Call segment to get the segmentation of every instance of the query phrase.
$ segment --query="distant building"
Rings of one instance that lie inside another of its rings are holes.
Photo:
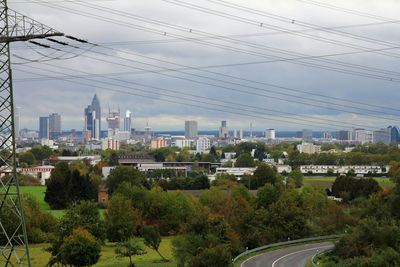
[[[312,140],[312,130],[310,129],[303,129],[302,132],[302,140],[306,142],[311,142]]]
[[[277,138],[275,136],[275,129],[266,129],[265,136],[266,139],[273,139]]]
[[[60,137],[61,137],[62,130],[61,125],[61,115],[57,114],[58,113],[54,113],[49,115],[49,139],[53,139],[51,140],[57,139]]]
[[[332,139],[332,137],[331,133],[327,132],[324,132],[323,134],[323,138],[326,139]]]
[[[219,129],[219,137],[221,138],[225,138],[229,137],[229,131],[227,126],[226,121],[221,121],[221,125]]]
[[[110,111],[109,109],[109,114],[107,118],[108,126],[108,136],[109,138],[115,136],[120,129],[120,114],[119,110],[117,111]]]
[[[124,121],[124,131],[129,132],[130,134],[131,128],[131,114],[132,114],[130,110],[126,110]]]
[[[362,129],[355,129],[354,132],[354,137],[355,141],[359,141],[361,144],[372,143],[373,143],[373,132],[368,130]]]
[[[391,142],[395,142],[400,143],[400,128],[396,126],[389,126],[388,129],[390,129],[391,137]]]
[[[349,141],[353,140],[352,136],[352,134],[353,136],[352,131],[344,130],[340,130],[342,131],[337,132],[336,137],[338,140],[345,141]]]
[[[49,117],[40,117],[39,120],[39,138],[42,139],[49,139]]]
[[[99,101],[96,94],[95,94],[91,104],[86,108],[85,108],[84,112],[85,120],[84,131],[90,131],[90,138],[92,139],[99,140],[101,136],[100,137],[101,129],[101,110]]]
[[[233,131],[233,137],[236,138],[237,138],[237,131],[235,128]]]
[[[112,149],[113,150],[119,150],[120,148],[120,141],[118,140],[116,140],[108,138],[102,140],[102,150]]]
[[[243,129],[240,129],[239,136],[240,139],[243,139]]]
[[[375,131],[373,131],[373,143],[379,143],[390,144],[391,142],[391,129],[389,128],[385,128]]]
[[[161,139],[153,139],[155,140],[151,140],[151,148],[157,149],[160,148],[167,147],[167,140]]]
[[[210,142],[211,141],[207,138],[198,138],[200,139],[196,140],[196,151],[200,153],[203,153],[211,147]]]
[[[185,121],[185,138],[188,139],[196,139],[198,135],[198,126],[197,121]]]
[[[188,147],[191,148],[193,146],[194,140],[190,139],[177,139],[173,142],[172,146],[173,145],[177,147],[182,148]]]
[[[304,143],[297,145],[297,150],[301,153],[313,154],[314,153],[320,153],[321,151],[321,146],[317,145],[313,145],[312,143]]]

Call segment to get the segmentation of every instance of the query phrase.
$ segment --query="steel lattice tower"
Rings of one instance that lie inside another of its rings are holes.
[[[31,266],[30,261],[27,236],[21,199],[19,189],[16,168],[16,151],[14,121],[14,106],[11,65],[10,58],[10,43],[17,41],[27,41],[32,39],[63,35],[50,28],[12,10],[8,9],[6,0],[0,0],[0,169],[4,176],[0,178],[0,267],[5,266]]]

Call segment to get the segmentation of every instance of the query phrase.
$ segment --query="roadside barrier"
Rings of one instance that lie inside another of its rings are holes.
[[[248,254],[262,250],[275,247],[291,244],[301,243],[305,242],[322,240],[338,238],[342,236],[343,235],[330,235],[326,236],[320,236],[316,237],[299,239],[288,241],[271,244],[270,244],[252,249],[251,250],[247,250],[238,255],[233,259],[232,260],[232,266],[234,267],[235,266],[235,262],[240,258]]]

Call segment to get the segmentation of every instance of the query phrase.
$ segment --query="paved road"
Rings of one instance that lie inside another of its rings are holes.
[[[244,261],[239,267],[264,267],[268,266],[275,267],[302,267],[306,266],[307,261],[311,258],[318,252],[329,249],[333,247],[333,242],[322,242],[320,243],[308,244],[290,247],[272,251],[254,256]]]

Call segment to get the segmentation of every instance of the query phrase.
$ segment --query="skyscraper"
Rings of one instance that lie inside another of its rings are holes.
[[[95,94],[92,101],[91,105],[88,106],[84,111],[85,120],[84,131],[90,131],[90,137],[93,139],[100,139],[101,127],[101,113],[100,104],[96,94]]]
[[[49,139],[49,117],[40,117],[39,120],[39,138],[42,139]]]
[[[98,139],[100,138],[101,126],[101,109],[99,100],[96,94],[95,94],[92,100],[91,106],[94,111],[95,111],[95,115],[94,119],[98,120],[98,122],[96,122],[98,125],[98,130],[99,135],[94,138]]]
[[[197,121],[185,121],[185,138],[188,139],[193,139],[197,138],[198,134],[198,128]]]
[[[111,111],[109,108],[109,114],[107,118],[108,126],[108,137],[112,137],[116,136],[120,129],[120,111]]]
[[[131,129],[131,112],[130,110],[126,110],[124,121],[124,131],[126,131],[130,133]]]
[[[265,136],[265,138],[270,139],[275,139],[276,132],[275,129],[266,129]]]
[[[61,129],[61,115],[60,115],[56,113],[52,113],[54,114],[50,114],[48,120],[49,118],[49,139],[57,139],[60,137],[61,137],[62,130]]]
[[[303,129],[302,132],[302,140],[306,142],[311,142],[312,140],[312,130],[310,129]]]
[[[219,137],[221,138],[225,138],[229,137],[228,127],[227,126],[226,121],[221,121],[221,125],[219,129]]]

